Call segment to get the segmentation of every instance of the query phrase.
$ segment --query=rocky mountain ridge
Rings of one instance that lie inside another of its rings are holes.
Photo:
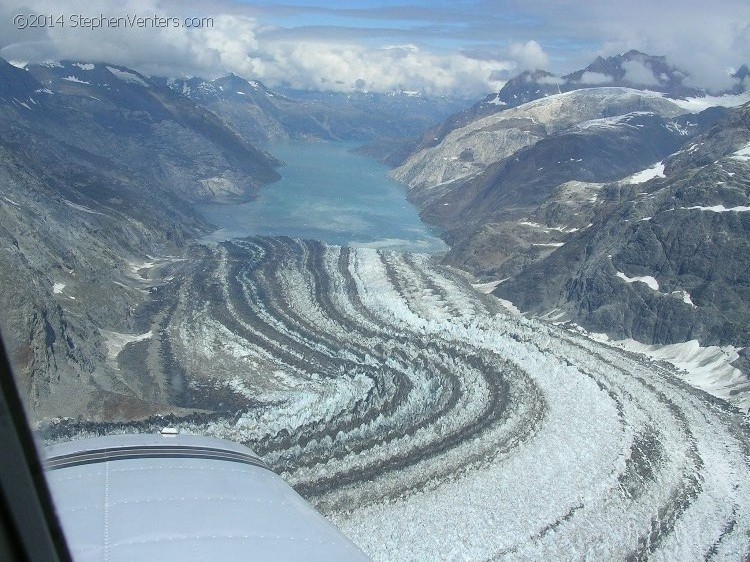
[[[141,166],[145,172],[158,169],[159,173],[171,176],[169,184],[179,191],[178,195],[190,201],[246,201],[252,199],[260,186],[280,178],[274,168],[281,163],[259,150],[210,111],[152,80],[130,69],[111,65],[63,61],[61,62],[27,66],[25,71],[40,83],[45,96],[46,105],[68,118],[77,114],[81,116],[79,128],[84,128],[78,136],[90,147],[102,147],[102,151],[124,150],[134,152],[129,160],[131,166]],[[200,155],[193,159],[185,159],[185,152],[200,151]],[[59,131],[60,142],[67,142],[68,130]]]
[[[623,54],[606,57],[598,57],[586,67],[562,76],[541,69],[525,71],[507,81],[499,92],[490,94],[469,108],[453,115],[440,124],[430,129],[423,135],[422,142],[418,149],[436,146],[452,131],[465,126],[478,119],[549,96],[587,88],[618,87],[659,93],[670,99],[680,99],[692,97],[704,97],[709,94],[706,90],[686,84],[688,73],[672,65],[662,56],[650,56],[634,49]],[[748,85],[744,82],[747,68],[744,64],[732,77],[735,82],[734,86],[717,94],[741,94]]]
[[[442,227],[451,249],[444,261],[474,274],[482,282],[493,283],[495,295],[512,302],[523,312],[574,322],[590,330],[648,343],[667,344],[696,339],[705,344],[748,346],[750,335],[744,327],[750,317],[750,298],[745,294],[748,238],[744,210],[748,205],[748,171],[741,153],[750,137],[744,123],[749,106],[722,108],[750,100],[747,94],[723,97],[678,98],[696,93],[681,86],[685,77],[660,65],[665,61],[631,52],[612,59],[599,59],[587,68],[564,77],[568,93],[532,92],[538,98],[515,106],[497,103],[490,114],[466,119],[468,113],[447,120],[433,147],[425,144],[392,173],[406,185],[424,220]],[[590,73],[611,76],[609,83],[626,80],[629,60],[660,74],[663,92],[596,84]],[[528,76],[508,85],[510,92],[527,81]],[[547,73],[536,73],[536,83],[551,79]]]
[[[729,112],[724,119],[661,162],[662,171],[643,183],[631,179],[602,186],[591,219],[595,226],[571,234],[557,251],[496,288],[496,294],[516,302],[521,309],[540,313],[555,310],[563,317],[571,318],[594,331],[603,331],[619,338],[628,337],[651,343],[671,343],[695,339],[707,344],[729,344],[744,348],[750,341],[748,328],[750,221],[750,103]]]

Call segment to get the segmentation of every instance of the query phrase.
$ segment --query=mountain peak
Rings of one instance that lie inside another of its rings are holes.
[[[683,85],[683,81],[687,74],[674,66],[670,65],[663,56],[651,56],[636,50],[631,50],[623,54],[606,57],[599,56],[587,67],[562,77],[568,82],[588,86],[596,85],[605,86],[620,86],[654,90],[677,95],[684,95],[686,89]]]

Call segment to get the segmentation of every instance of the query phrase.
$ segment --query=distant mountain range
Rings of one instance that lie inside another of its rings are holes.
[[[215,113],[247,138],[260,141],[291,139],[312,140],[344,140],[366,142],[380,141],[395,142],[419,137],[423,131],[465,105],[463,101],[439,97],[431,98],[406,92],[392,92],[385,94],[362,92],[344,93],[290,91],[286,94],[266,87],[263,83],[231,75],[209,81],[199,78],[161,80],[169,87]]]

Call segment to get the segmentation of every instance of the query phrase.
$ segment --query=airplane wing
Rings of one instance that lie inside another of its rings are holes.
[[[275,561],[364,561],[370,559],[268,467],[250,449],[232,442],[199,436],[177,435],[118,435],[86,439],[47,447],[45,467],[48,482],[71,553],[75,561],[219,561],[244,560]]]

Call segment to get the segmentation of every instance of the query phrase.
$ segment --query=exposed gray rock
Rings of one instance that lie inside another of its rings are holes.
[[[588,228],[594,220],[599,192],[604,184],[627,176],[648,167],[676,150],[689,138],[705,127],[702,119],[672,118],[666,119],[654,113],[630,113],[614,118],[605,118],[570,127],[519,150],[488,167],[486,171],[475,178],[431,188],[412,189],[409,197],[420,205],[422,218],[443,227],[452,247],[446,259],[450,263],[486,278],[502,279],[516,275],[527,266],[547,256],[575,232]]]
[[[280,178],[274,169],[280,163],[254,146],[230,128],[213,113],[171,90],[134,71],[113,65],[64,62],[29,66],[26,72],[16,68],[18,76],[29,74],[34,76],[48,92],[39,106],[33,106],[31,123],[46,119],[46,135],[50,145],[69,146],[105,159],[117,153],[117,160],[126,164],[127,172],[154,179],[180,197],[192,201],[246,201],[252,199],[260,186]],[[26,126],[25,120],[18,120],[18,127]]]
[[[448,183],[465,184],[469,179],[478,178],[491,166],[514,154],[522,148],[533,145],[542,139],[575,127],[599,129],[617,125],[623,115],[634,112],[656,114],[666,119],[675,118],[687,112],[674,103],[652,93],[620,88],[598,88],[576,91],[545,98],[473,121],[465,126],[451,131],[438,145],[422,149],[415,153],[401,166],[392,172],[393,177],[408,186],[414,198],[421,201],[429,199],[431,190],[440,190]]]
[[[523,310],[542,313],[555,309],[564,311],[567,317],[594,331],[603,331],[618,337],[630,337],[648,343],[673,343],[696,338],[704,344],[730,344],[744,348],[750,341],[750,266],[750,162],[734,153],[746,146],[750,138],[750,104],[729,113],[728,117],[704,134],[686,143],[683,149],[665,161],[665,177],[635,185],[611,184],[601,191],[592,228],[569,236],[565,245],[543,260],[527,268],[515,278],[497,288],[496,294],[513,301]],[[656,289],[643,282],[625,280],[651,276],[659,284]]]

